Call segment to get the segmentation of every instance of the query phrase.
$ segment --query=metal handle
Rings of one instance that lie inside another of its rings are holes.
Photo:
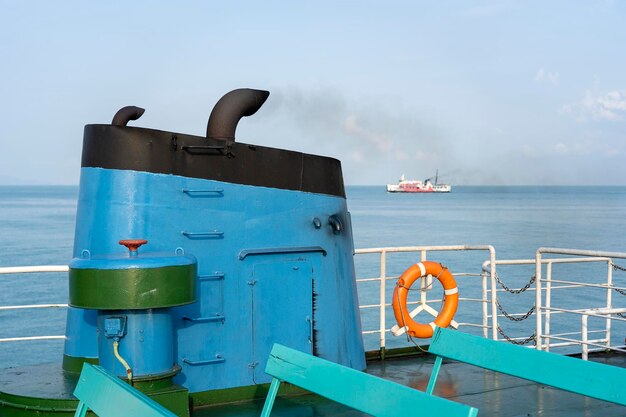
[[[183,362],[189,365],[194,366],[213,364],[225,362],[225,358],[222,356],[218,354],[216,354],[214,359],[203,360],[197,361],[193,361],[186,358],[183,359]]]
[[[232,143],[227,143],[229,144],[216,146],[212,145],[185,145],[180,148],[191,155],[218,155],[225,156],[229,158],[234,158],[235,156],[232,150]]]
[[[306,320],[308,325],[309,334],[308,339],[309,343],[313,343],[313,322],[310,316],[306,316]]]
[[[186,321],[198,323],[213,322],[220,322],[224,323],[225,319],[224,315],[220,314],[216,314],[213,316],[203,317],[193,318],[187,317],[183,317],[183,320]]]
[[[239,254],[239,259],[242,260],[249,256],[255,255],[278,254],[301,253],[321,252],[323,256],[327,256],[327,251],[323,248],[319,246],[312,246],[310,247],[296,247],[274,248],[254,249],[250,249],[242,250]]]
[[[183,231],[180,233],[191,239],[196,238],[219,238],[223,237],[224,233],[224,232],[219,231],[203,232],[191,232]]]
[[[226,275],[222,272],[215,272],[214,274],[204,275],[198,275],[198,277],[197,277],[199,281],[216,281],[223,280],[225,276]]]
[[[182,189],[182,192],[191,196],[197,194],[222,194],[224,193],[224,189]]]

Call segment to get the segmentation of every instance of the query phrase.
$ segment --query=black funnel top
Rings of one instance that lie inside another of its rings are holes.
[[[238,123],[242,117],[254,115],[267,99],[270,93],[264,90],[249,89],[238,89],[231,91],[225,95],[217,102],[210,115],[207,127],[207,138],[235,141],[235,133]]]

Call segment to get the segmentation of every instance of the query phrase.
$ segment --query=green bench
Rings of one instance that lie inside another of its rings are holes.
[[[74,417],[84,417],[89,409],[100,417],[120,417],[124,416],[143,417],[176,417],[176,415],[145,395],[106,371],[101,367],[85,363],[73,395],[79,399],[79,404]]]
[[[263,409],[261,417],[269,417],[281,382],[286,382],[375,417],[404,417],[408,415],[458,417],[473,417],[477,415],[478,409],[438,397],[337,364],[275,343],[268,360],[265,372],[273,377]]]
[[[455,360],[539,383],[594,398],[619,404],[626,405],[626,391],[623,386],[626,379],[626,369],[536,350],[483,338],[448,329],[436,328],[429,349],[430,353],[436,355],[435,363],[426,392],[432,394],[443,358]]]

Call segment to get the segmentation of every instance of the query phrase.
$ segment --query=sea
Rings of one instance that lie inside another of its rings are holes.
[[[407,194],[387,193],[384,186],[347,186],[347,197],[356,249],[406,246],[437,247],[452,245],[493,245],[498,260],[534,259],[538,247],[568,248],[626,253],[626,186],[455,186],[450,194]],[[66,265],[71,260],[78,186],[0,186],[0,267],[34,265]],[[62,273],[0,275],[0,339],[24,336],[64,335],[65,308],[7,310],[6,306],[67,303],[67,275]],[[482,264],[490,258],[486,251],[434,251],[427,251],[426,259],[440,261],[455,274],[462,299],[456,319],[470,332],[482,334]],[[56,361],[62,357],[63,340],[0,342],[0,367]],[[565,288],[560,291],[554,290],[553,305],[565,308],[589,308],[606,306],[606,290],[597,288]],[[603,283],[607,279],[607,264],[555,264],[553,274],[563,281]],[[387,255],[387,304],[391,303],[395,279],[403,270],[420,259],[420,252]],[[535,299],[532,288],[520,295],[505,293],[498,297],[505,312],[520,315],[532,309]],[[499,276],[510,288],[521,288],[531,279],[535,266],[523,265],[514,267],[498,267]],[[532,335],[536,320],[532,314],[523,323],[499,317],[502,331],[510,337],[522,339]],[[380,276],[380,255],[355,255],[358,278],[375,278]],[[373,281],[358,284],[360,304],[378,304],[380,283]],[[554,314],[551,330],[565,332],[580,331],[580,316],[570,314],[568,324],[559,324],[562,316]],[[379,328],[380,318],[377,308],[363,308],[363,330],[373,331]],[[385,333],[385,347],[401,346],[412,341]],[[380,342],[380,332],[364,336],[366,349],[378,349]],[[435,310],[441,306],[441,292],[436,283],[428,296]],[[614,284],[626,288],[626,272],[616,269],[611,271]],[[626,297],[615,290],[612,294],[612,307],[626,307]],[[618,322],[612,328],[613,338],[623,342],[626,328]],[[394,324],[392,311],[387,307],[386,328]],[[597,319],[595,326],[602,329],[606,321]],[[615,259],[616,263],[626,266],[626,260]]]

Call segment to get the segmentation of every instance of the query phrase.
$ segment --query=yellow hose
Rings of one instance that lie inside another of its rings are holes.
[[[113,343],[113,348],[115,357],[117,358],[119,362],[123,365],[126,370],[129,383],[132,383],[132,371],[129,365],[128,364],[122,357],[119,353],[119,343],[116,339]]]

